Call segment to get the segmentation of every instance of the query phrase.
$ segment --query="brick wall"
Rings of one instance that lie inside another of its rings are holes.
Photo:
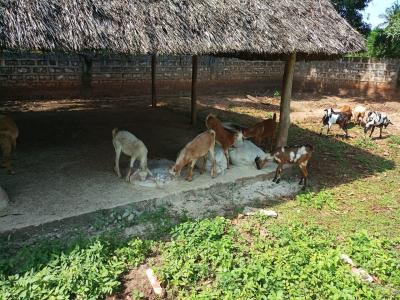
[[[98,96],[150,95],[151,57],[146,55],[130,56],[109,55],[88,57],[78,55],[57,53],[45,54],[3,52],[0,58],[0,94],[3,99],[22,98],[76,97],[89,95]],[[294,91],[311,91],[325,93],[394,97],[399,96],[399,60],[344,59],[335,61],[298,62],[296,65]],[[262,93],[280,90],[284,64],[278,61],[246,61],[235,59],[209,57],[199,57],[199,94],[247,92]],[[191,69],[191,56],[160,56],[157,68],[157,86],[158,94],[188,95],[190,91]]]

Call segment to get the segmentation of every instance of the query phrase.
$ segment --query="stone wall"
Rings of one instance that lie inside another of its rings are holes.
[[[87,56],[57,53],[46,54],[2,52],[0,59],[0,93],[2,99],[78,97],[83,96],[107,96],[150,95],[151,57],[144,55],[132,56],[110,55]],[[306,91],[347,95],[393,98],[399,96],[399,60],[373,60],[357,58],[332,61],[297,62],[296,66],[294,86],[295,91]],[[237,59],[208,57],[204,56],[199,59],[199,94],[226,93],[271,93],[276,90],[280,90],[284,64],[279,61],[245,61]],[[190,91],[191,69],[191,56],[161,56],[158,61],[157,74],[157,89],[159,95],[188,95]]]

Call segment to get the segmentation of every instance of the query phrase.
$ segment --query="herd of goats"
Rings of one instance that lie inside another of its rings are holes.
[[[303,184],[303,190],[306,186],[308,174],[307,165],[314,148],[310,145],[279,147],[273,151],[273,144],[277,127],[276,114],[271,118],[264,120],[247,129],[234,124],[222,123],[214,114],[209,114],[205,121],[207,130],[197,136],[181,150],[174,165],[170,168],[169,173],[174,176],[179,176],[184,167],[188,166],[187,180],[191,181],[193,177],[193,170],[197,160],[204,159],[199,172],[204,173],[207,159],[209,154],[212,162],[211,173],[212,178],[216,176],[215,143],[219,144],[225,156],[228,169],[230,164],[229,149],[244,139],[253,139],[256,145],[263,148],[267,153],[267,144],[270,143],[270,151],[274,161],[278,164],[273,181],[279,183],[283,166],[287,164],[297,164],[301,171],[301,179],[299,184]],[[135,136],[129,132],[115,128],[112,132],[112,140],[115,150],[115,165],[114,169],[117,175],[121,177],[119,162],[121,152],[130,157],[130,166],[125,180],[130,181],[132,176],[139,176],[141,180],[145,180],[148,175],[153,176],[147,165],[147,157],[148,151],[144,143]],[[366,113],[366,108],[362,106],[356,106],[353,110],[347,105],[342,107],[339,111],[335,111],[331,108],[326,109],[322,121],[323,125],[320,134],[326,126],[328,134],[332,124],[338,124],[348,138],[347,127],[353,116],[356,123],[363,125],[365,134],[370,130],[370,138],[376,126],[380,129],[380,139],[382,135],[382,128],[386,128],[391,122],[386,114],[375,111]],[[19,132],[18,127],[10,116],[0,115],[0,145],[3,155],[3,161],[2,165],[12,175],[11,160],[16,147],[16,142]],[[269,159],[258,156],[254,158],[257,169],[262,169]],[[140,167],[132,174],[134,164],[137,159],[140,163]]]

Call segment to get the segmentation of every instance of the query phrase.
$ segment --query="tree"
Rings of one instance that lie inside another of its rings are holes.
[[[369,24],[363,21],[362,11],[366,9],[371,0],[332,0],[332,3],[339,14],[349,22],[349,24],[361,33],[367,36],[371,30],[371,28]]]
[[[391,7],[387,9],[384,17],[385,21],[383,25],[387,26],[384,28],[377,28],[373,30],[368,38],[368,55],[376,57],[387,57],[400,58],[400,5],[397,0]]]

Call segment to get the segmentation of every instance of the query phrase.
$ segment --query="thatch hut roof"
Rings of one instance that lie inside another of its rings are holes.
[[[228,55],[249,54],[279,56],[294,52],[311,57],[332,56],[364,50],[364,40],[335,10],[329,0],[1,0],[0,5],[0,48],[24,50],[97,51],[107,51],[136,54],[154,53],[165,54],[223,54]]]

